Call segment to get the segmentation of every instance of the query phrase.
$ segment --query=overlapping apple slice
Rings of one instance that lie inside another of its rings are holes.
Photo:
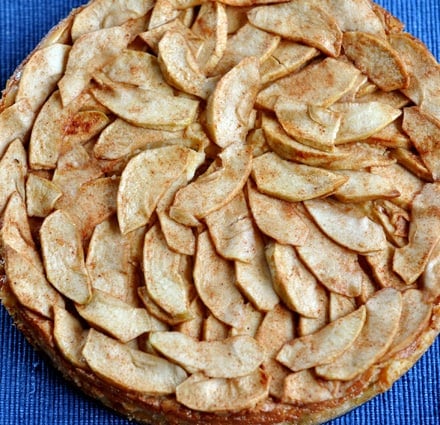
[[[228,23],[228,17],[226,12],[226,8],[221,2],[203,2],[191,27],[191,30],[194,35],[200,37],[201,41],[201,45],[196,53],[196,59],[202,71],[206,75],[210,75],[222,57],[225,51],[227,43]]]
[[[74,41],[83,35],[103,28],[107,28],[120,25],[128,20],[143,17],[153,6],[153,2],[141,0],[130,0],[130,3],[123,0],[101,0],[89,5],[78,13],[74,19],[71,31],[71,36]]]
[[[27,157],[23,145],[20,140],[14,140],[8,147],[0,161],[0,180],[2,183],[0,186],[0,213],[4,211],[8,201],[13,192],[18,192],[23,199],[25,199],[25,180],[27,164]]]
[[[368,75],[370,80],[383,90],[388,91],[407,88],[409,81],[409,77],[404,64],[399,55],[384,38],[366,32],[350,31],[346,31],[343,37],[343,45],[345,54],[350,58],[361,71]]]
[[[295,250],[292,246],[271,242],[266,247],[266,255],[272,277],[274,287],[279,296],[289,308],[306,317],[315,318],[319,317],[324,308],[321,294],[324,290],[311,273],[299,259]]]
[[[286,343],[277,354],[276,359],[295,372],[324,364],[328,364],[340,357],[354,342],[359,335],[364,325],[366,317],[366,308],[362,306],[355,311],[332,322],[319,331],[313,334],[294,339]]]
[[[333,395],[329,388],[328,382],[319,379],[309,370],[302,370],[302,371],[290,374],[285,378],[282,396],[282,400],[287,403],[297,404],[298,403],[317,403],[332,399]]]
[[[163,74],[169,84],[186,93],[194,95],[206,100],[214,90],[217,82],[219,78],[207,78],[199,67],[195,58],[184,36],[178,32],[166,32],[160,41],[158,47],[159,57],[159,63]]]
[[[352,88],[360,74],[359,70],[351,64],[345,61],[332,58],[327,58],[323,60],[313,63],[297,72],[294,72],[274,82],[259,92],[256,101],[257,105],[272,110],[278,97],[282,95],[305,103],[324,107],[328,107],[337,101]],[[332,81],[332,85],[318,86],[315,81]]]
[[[223,76],[217,84],[214,91],[209,98],[206,108],[206,122],[207,128],[212,139],[218,146],[224,148],[235,142],[240,142],[244,140],[249,128],[251,115],[260,84],[259,60],[254,57],[249,57],[244,59]]]
[[[319,49],[329,56],[339,56],[342,40],[342,33],[333,16],[327,13],[319,7],[314,5],[310,5],[307,1],[300,0],[298,1],[274,5],[262,6],[254,8],[248,13],[248,20],[255,26],[281,36],[286,39],[303,43]]]
[[[249,181],[247,187],[247,195],[253,217],[258,227],[263,233],[284,244],[289,244],[294,246],[301,245],[307,237],[308,233],[308,228],[298,214],[294,203],[286,201],[266,195],[257,190],[253,182]]]
[[[238,329],[242,327],[254,310],[249,304],[245,304],[245,300],[235,284],[235,274],[233,265],[222,257],[218,255],[207,231],[198,235],[196,254],[193,275],[195,284],[198,294],[203,302],[215,317],[227,324]],[[204,271],[208,268],[217,272],[208,274]]]
[[[207,378],[202,374],[193,374],[186,380],[176,388],[176,395],[177,401],[190,408],[206,412],[231,412],[254,408],[259,402],[267,398],[269,390],[270,377],[260,369],[252,373],[243,377],[233,378],[228,379],[222,378]]]
[[[266,259],[263,239],[259,233],[255,232],[255,252],[253,257],[249,262],[235,261],[236,284],[241,291],[246,297],[260,311],[271,311],[280,301],[280,300],[274,289],[270,272]]]
[[[81,236],[72,219],[62,210],[57,210],[48,216],[44,221],[40,230],[40,235],[44,264],[48,280],[64,295],[79,304],[85,304],[90,300],[92,295],[90,278],[87,272],[84,260],[84,254]]]
[[[347,181],[347,177],[319,168],[300,164],[285,160],[281,158],[273,152],[268,152],[253,160],[252,176],[259,190],[264,193],[287,201],[296,202],[319,197],[331,194],[339,187]]]
[[[91,328],[88,334],[82,353],[89,367],[100,377],[123,390],[135,391],[148,395],[162,395],[175,393],[177,386],[185,380],[187,376],[186,372],[178,366],[162,358],[130,347]],[[102,353],[107,353],[103,357]]]
[[[425,185],[422,190],[413,200],[411,213],[411,223],[409,229],[409,241],[407,245],[396,250],[393,260],[393,270],[400,275],[407,284],[413,283],[422,273],[428,261],[430,254],[440,238],[440,212],[439,208],[440,196],[440,186],[436,183]]]
[[[352,205],[349,206],[329,200],[313,199],[304,202],[305,207],[323,232],[336,242],[358,253],[368,253],[383,250],[386,246],[386,236],[382,227],[369,218],[365,216],[363,211]],[[356,228],[356,232],[352,231]]]
[[[118,192],[118,220],[123,234],[127,233],[140,227],[147,223],[160,198],[176,178],[185,173],[190,164],[198,154],[190,149],[175,145],[147,150],[134,157],[128,164],[122,174]]]
[[[348,381],[365,371],[379,359],[390,347],[397,332],[401,315],[402,307],[402,296],[400,292],[391,288],[387,288],[376,292],[365,304],[367,316],[366,321],[359,335],[347,350],[334,361],[325,365],[322,365],[315,368],[318,375],[326,379]],[[384,317],[383,311],[388,312]]]
[[[177,192],[173,203],[170,208],[170,217],[179,222],[188,226],[197,226],[199,223],[198,219],[205,217],[210,213],[220,208],[225,205],[231,200],[242,190],[251,171],[252,161],[252,153],[249,146],[244,146],[240,143],[234,143],[226,148],[219,154],[220,164],[213,162],[210,168],[203,174],[188,185]]]
[[[82,350],[84,347],[88,333],[88,329],[84,329],[80,321],[63,307],[54,306],[53,312],[54,318],[54,339],[57,346],[65,358],[78,368],[87,368],[87,364],[82,355]]]
[[[184,334],[179,332],[152,332],[148,338],[153,347],[159,351],[166,357],[181,366],[190,373],[202,373],[206,376],[216,378],[235,378],[248,375],[258,369],[265,358],[265,353],[263,347],[252,337],[245,335],[234,336],[220,341],[199,341]]]
[[[117,26],[105,29],[101,29],[85,34],[76,41],[69,54],[65,71],[63,76],[58,83],[62,104],[66,106],[81,94],[92,79],[94,74],[108,62],[122,52],[127,46],[131,40],[132,36],[126,28],[120,26]]]
[[[159,226],[157,224],[152,226],[145,236],[143,251],[143,268],[145,280],[145,284],[149,295],[164,311],[181,321],[187,320],[191,318],[189,308],[192,284],[189,280],[185,269],[187,258],[182,254],[172,251],[169,247]]]

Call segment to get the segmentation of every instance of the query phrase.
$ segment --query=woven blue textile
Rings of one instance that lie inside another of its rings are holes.
[[[0,425],[124,425],[131,423],[103,407],[98,403],[86,397],[63,379],[42,356],[33,350],[13,325],[4,308],[0,307]],[[440,340],[437,341],[417,364],[385,394],[378,396],[363,406],[340,418],[328,423],[334,425],[440,425]],[[7,79],[26,55],[30,53],[40,38],[74,7],[84,4],[86,0],[0,0],[0,87],[4,87]],[[379,0],[378,2],[406,23],[406,29],[425,42],[436,57],[440,58],[439,44],[440,40],[440,0]]]

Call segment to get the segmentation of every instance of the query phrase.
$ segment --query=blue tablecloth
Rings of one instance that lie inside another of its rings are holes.
[[[31,348],[20,333],[16,330],[4,309],[0,306],[0,425],[121,425],[131,423],[109,411],[96,402],[84,396],[70,384],[65,382],[54,370],[48,362]],[[363,406],[348,414],[329,423],[333,425],[440,425],[440,340],[438,340],[409,373],[396,383],[390,391],[377,397]],[[85,0],[0,0],[0,86],[3,88],[8,77],[44,34],[73,8],[85,3]],[[381,4],[406,23],[407,30],[425,42],[437,58],[440,58],[440,0],[379,0]]]

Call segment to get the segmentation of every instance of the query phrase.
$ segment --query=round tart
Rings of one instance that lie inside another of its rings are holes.
[[[440,148],[439,65],[421,42],[406,33],[398,20],[369,0],[271,2],[240,0],[211,1],[195,0],[122,1],[94,0],[55,27],[10,78],[0,103],[0,193],[2,277],[1,301],[32,345],[46,353],[58,369],[86,393],[128,417],[149,424],[317,424],[340,415],[389,388],[430,346],[440,331]]]

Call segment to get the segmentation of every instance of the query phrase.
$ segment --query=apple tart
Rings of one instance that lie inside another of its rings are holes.
[[[3,304],[32,345],[46,353],[60,372],[88,394],[130,418],[146,424],[317,424],[346,412],[388,388],[418,360],[440,331],[440,66],[422,43],[407,33],[397,19],[369,0],[220,0],[95,0],[75,11],[48,34],[9,80],[0,104],[0,193],[2,277],[0,289]]]

